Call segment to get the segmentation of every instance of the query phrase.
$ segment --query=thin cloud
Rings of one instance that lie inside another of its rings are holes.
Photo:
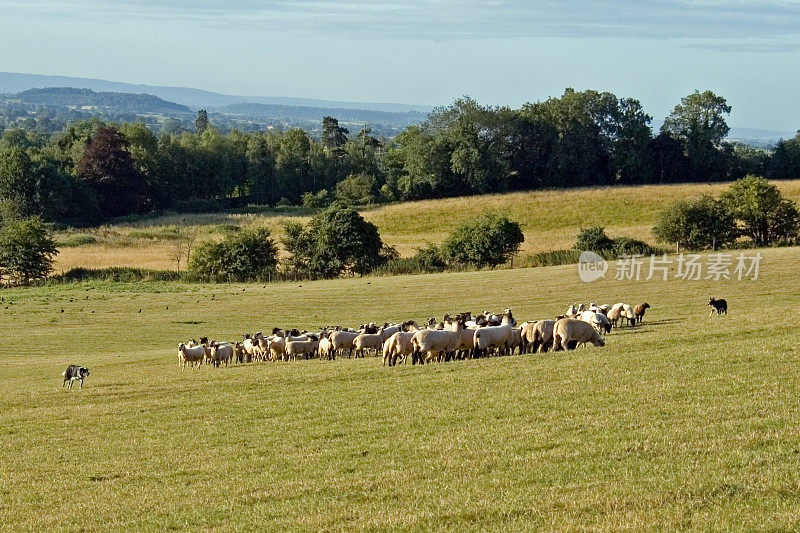
[[[450,39],[536,37],[553,37],[673,39],[718,39],[723,47],[731,38],[746,39],[786,38],[800,41],[800,0],[662,0],[640,1],[586,0],[563,2],[544,0],[405,0],[397,2],[385,0],[264,0],[260,1],[176,0],[167,5],[160,1],[73,0],[66,2],[4,2],[0,7],[0,14],[29,18],[46,17],[110,23],[174,19],[175,24],[205,24],[233,29],[278,32],[310,32],[328,36],[345,35],[370,39]],[[794,43],[740,47],[768,51],[788,51]]]

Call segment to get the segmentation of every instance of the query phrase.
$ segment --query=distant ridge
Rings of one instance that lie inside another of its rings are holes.
[[[49,87],[43,88],[28,89],[12,95],[13,98],[25,103],[49,106],[59,106],[77,108],[86,107],[111,110],[130,113],[189,113],[193,112],[187,106],[168,101],[149,94],[138,94],[115,92],[96,92],[90,89],[65,87]]]
[[[285,97],[238,96],[223,94],[194,88],[159,86],[117,82],[99,79],[4,72],[0,72],[0,93],[12,94],[34,88],[53,87],[61,87],[84,88],[102,92],[147,93],[172,102],[176,102],[193,108],[215,108],[238,103],[254,103],[329,108],[357,109],[392,112],[409,112],[413,111],[427,113],[432,110],[433,106],[428,106],[388,103],[347,102],[343,101]]]
[[[272,104],[240,103],[217,108],[217,112],[239,115],[255,119],[269,119],[273,120],[294,119],[321,121],[324,115],[332,115],[341,122],[365,122],[390,124],[396,127],[405,127],[425,120],[426,114],[418,111],[398,112],[340,108],[327,108],[304,106],[293,106]]]

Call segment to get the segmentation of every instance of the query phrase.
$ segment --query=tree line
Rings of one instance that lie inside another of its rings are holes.
[[[351,205],[545,188],[733,180],[752,174],[777,179],[800,178],[800,136],[780,142],[771,152],[723,141],[730,130],[725,120],[731,109],[724,98],[709,91],[688,94],[672,111],[656,136],[649,127],[652,120],[637,100],[604,92],[567,90],[560,96],[514,108],[482,106],[467,96],[432,112],[424,122],[408,127],[393,139],[376,136],[366,127],[352,133],[332,117],[325,117],[319,139],[300,128],[220,132],[201,110],[193,132],[157,133],[143,122],[107,123],[96,118],[72,122],[53,135],[20,128],[5,129],[0,138],[0,192],[4,208],[20,216],[39,215],[45,220],[72,225],[89,225],[122,216],[159,210],[204,211],[254,204],[323,207],[334,200]]]

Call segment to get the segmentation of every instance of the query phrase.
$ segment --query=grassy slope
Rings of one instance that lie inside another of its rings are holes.
[[[278,285],[87,284],[1,291],[0,324],[7,349],[0,364],[4,408],[0,413],[0,520],[7,528],[122,529],[494,529],[795,529],[800,527],[799,350],[796,311],[800,281],[794,249],[763,250],[762,277],[756,282],[579,282],[573,266],[453,274],[354,279]],[[643,326],[609,334],[606,348],[385,369],[376,359],[244,365],[221,370],[179,371],[175,364],[175,342],[205,333],[224,339],[278,324],[303,326],[426,317],[459,310],[513,306],[518,318],[546,317],[562,312],[569,302],[596,300],[608,302],[648,300],[653,306]],[[93,371],[83,391],[62,391],[59,373],[71,361],[86,364]],[[729,318],[707,318],[707,295],[725,295],[732,311]]]
[[[580,228],[595,225],[606,226],[610,236],[631,236],[647,241],[652,241],[650,230],[659,211],[678,199],[698,196],[704,193],[719,194],[728,184],[690,184],[680,185],[537,191],[424,201],[387,205],[363,211],[365,218],[377,225],[385,242],[397,246],[402,255],[410,255],[427,241],[438,243],[459,223],[489,209],[494,209],[505,213],[523,226],[526,240],[522,248],[525,253],[571,248]],[[257,215],[210,214],[167,216],[134,224],[100,228],[92,233],[101,240],[101,244],[62,249],[57,259],[59,269],[65,270],[77,266],[101,267],[122,265],[161,269],[174,269],[175,265],[169,259],[169,241],[162,238],[164,231],[185,219],[187,224],[202,227],[202,238],[215,238],[219,235],[216,226],[220,224],[263,224],[277,234],[287,217],[279,214]],[[800,202],[800,180],[776,182],[788,197]],[[308,217],[296,217],[303,222]]]

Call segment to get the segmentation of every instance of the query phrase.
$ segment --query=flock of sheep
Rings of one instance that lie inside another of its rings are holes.
[[[633,327],[641,321],[649,304],[645,303],[633,306],[623,303],[613,305],[572,304],[565,314],[553,320],[528,321],[518,326],[509,308],[501,315],[485,312],[473,317],[470,311],[452,317],[446,314],[441,322],[432,317],[424,327],[413,321],[378,326],[374,323],[361,325],[358,330],[338,327],[325,328],[319,334],[276,328],[267,337],[261,333],[243,335],[243,341],[234,343],[211,341],[205,338],[178,344],[178,362],[181,367],[210,364],[216,367],[234,362],[285,361],[317,357],[332,360],[337,356],[362,357],[373,352],[383,357],[383,363],[390,366],[409,361],[413,364],[507,354],[555,350],[570,350],[587,343],[597,346],[605,346],[603,335],[609,333],[620,321]]]

